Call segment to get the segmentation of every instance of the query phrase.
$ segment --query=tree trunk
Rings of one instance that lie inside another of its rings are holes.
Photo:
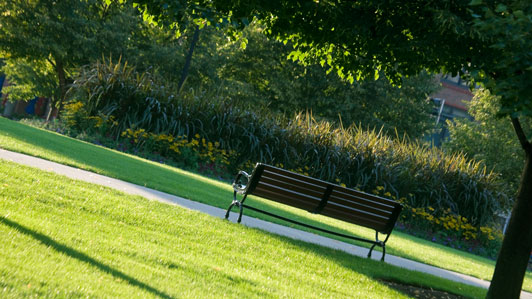
[[[527,266],[530,256],[532,248],[532,153],[532,149],[531,145],[524,136],[518,120],[512,118],[513,124],[522,146],[526,154],[526,160],[521,182],[510,220],[497,261],[495,269],[488,293],[486,298],[519,298]]]
[[[60,113],[63,107],[65,96],[66,98],[66,77],[64,67],[62,60],[56,60],[55,67],[56,65],[56,71],[58,76],[59,82],[60,94],[57,113],[57,118],[61,117],[60,116]]]
[[[178,92],[180,92],[188,75],[189,70],[192,57],[195,47],[199,38],[199,36],[200,30],[198,26],[196,26],[188,52],[185,60],[185,64],[182,70],[182,71],[180,79],[178,83]]]
[[[48,106],[48,111],[46,116],[46,120],[47,122],[51,120],[53,114],[53,110],[55,106],[56,100],[55,100],[52,98],[51,98],[47,106]]]

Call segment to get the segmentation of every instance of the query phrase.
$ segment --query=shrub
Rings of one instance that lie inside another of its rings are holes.
[[[197,133],[189,140],[186,135],[176,136],[165,134],[159,134],[149,133],[142,129],[133,130],[129,128],[120,135],[137,151],[148,151],[154,154],[172,159],[182,166],[189,168],[202,170],[202,172],[208,172],[213,175],[221,176],[225,175],[226,167],[230,164],[229,160],[232,153],[220,148],[219,142],[211,142],[202,137]]]
[[[153,75],[147,72],[141,74],[135,71],[135,68],[126,63],[122,63],[120,59],[115,63],[111,60],[102,60],[83,68],[69,90],[68,95],[70,99],[74,99],[70,105],[74,105],[65,111],[65,115],[72,114],[76,105],[81,106],[89,117],[99,117],[103,119],[112,118],[111,126],[108,130],[110,135],[117,136],[127,128],[139,127],[158,132],[166,128],[165,118],[171,113],[172,108],[164,104],[172,100],[173,92],[170,84],[156,84],[155,82],[165,81],[160,78],[155,79]],[[74,112],[73,118],[77,117]],[[75,119],[79,123],[80,119]]]

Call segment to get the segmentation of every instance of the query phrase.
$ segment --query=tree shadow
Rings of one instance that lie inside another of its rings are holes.
[[[0,223],[1,223],[35,239],[45,245],[49,246],[55,250],[80,261],[86,263],[99,269],[100,270],[125,281],[132,285],[147,291],[157,296],[164,298],[172,298],[171,296],[124,273],[100,262],[89,256],[66,245],[60,243],[45,235],[30,229],[22,225],[8,219],[4,217],[0,217]]]
[[[356,256],[342,250],[330,248],[280,235],[277,235],[264,230],[258,229],[272,238],[307,251],[324,258],[344,268],[358,273],[372,279],[376,282],[404,293],[404,290],[390,286],[388,282],[392,281],[401,285],[418,290],[422,289],[430,291],[430,296],[421,298],[468,298],[458,294],[463,291],[466,294],[473,289],[477,289],[482,298],[488,290],[470,285],[457,283],[452,287],[459,288],[454,290],[444,290],[448,288],[444,283],[447,279],[416,271],[403,268],[384,262],[365,257]],[[379,257],[383,253],[377,248],[372,252]],[[437,296],[441,292],[446,296],[440,297]],[[433,286],[431,282],[435,282]],[[444,289],[436,289],[440,287]],[[401,269],[401,271],[395,271]]]

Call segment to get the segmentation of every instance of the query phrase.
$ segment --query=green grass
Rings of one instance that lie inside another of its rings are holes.
[[[187,198],[196,201],[223,208],[228,206],[232,198],[232,190],[229,184],[217,181],[175,168],[144,160],[136,157],[83,142],[47,131],[38,129],[5,119],[0,117],[0,147],[11,150],[24,153],[88,170]],[[470,275],[487,280],[491,279],[494,267],[494,261],[433,243],[398,232],[394,232],[387,244],[387,249],[389,253],[454,271]],[[267,209],[278,214],[301,220],[311,224],[316,224],[320,226],[369,238],[373,237],[374,232],[360,227],[317,215],[312,214],[258,198],[250,197],[248,203],[257,207]],[[522,288],[532,292],[532,275],[528,271]],[[275,222],[279,221],[248,210],[246,214]]]
[[[278,236],[178,207],[124,194],[115,190],[66,178],[58,175],[0,160],[0,237],[0,298],[38,297],[213,297],[284,297],[307,298],[311,297],[354,298],[408,298],[382,284],[378,279],[386,279],[444,290],[475,298],[484,297],[486,290],[448,281],[421,273],[398,268],[376,261],[351,256],[343,252]]]

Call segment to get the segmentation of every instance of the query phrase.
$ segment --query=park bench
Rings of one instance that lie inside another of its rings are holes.
[[[400,203],[392,200],[358,191],[338,185],[265,164],[257,163],[251,175],[243,171],[239,172],[233,182],[234,197],[224,217],[228,219],[232,207],[239,207],[239,214],[237,222],[241,223],[243,208],[249,209],[299,225],[334,235],[372,244],[367,257],[370,257],[375,246],[381,247],[383,252],[381,260],[384,261],[385,253],[385,245],[393,229],[402,207]],[[297,221],[250,206],[244,203],[248,195],[253,195],[285,204],[294,207],[306,210],[312,213],[320,214],[375,230],[375,240],[365,239],[328,230]],[[379,233],[387,235],[383,241],[379,240]],[[237,200],[237,194],[242,195],[242,200]],[[244,185],[243,178],[247,181]]]

